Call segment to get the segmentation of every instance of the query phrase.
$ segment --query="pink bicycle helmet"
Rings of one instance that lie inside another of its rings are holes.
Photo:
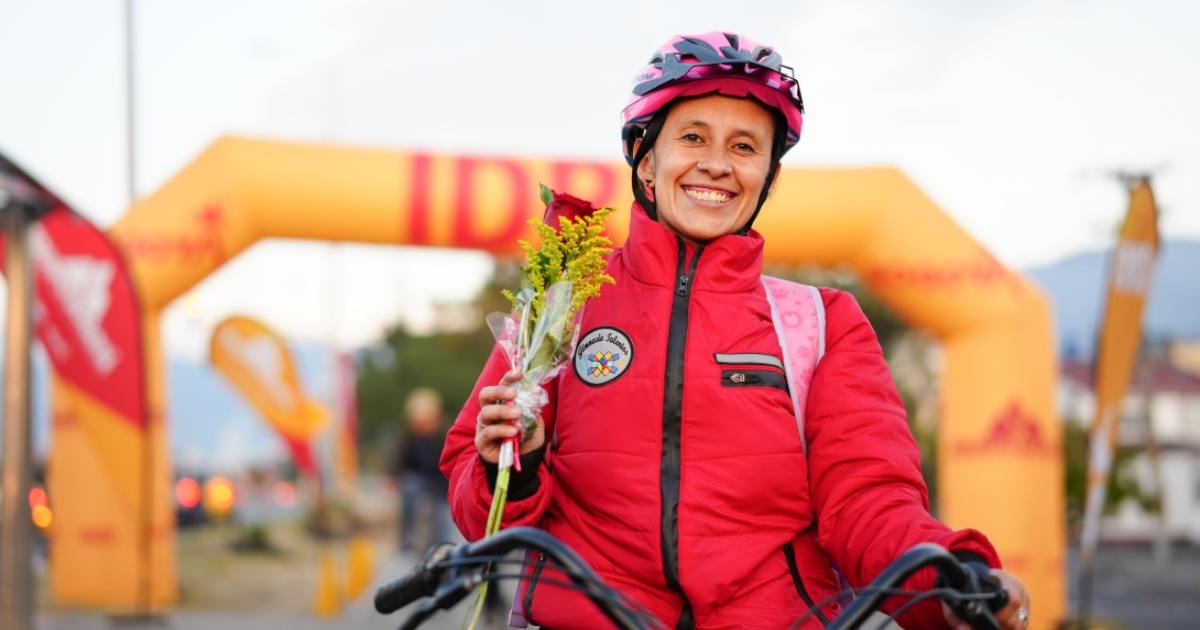
[[[648,64],[635,78],[630,102],[623,111],[622,139],[625,159],[634,166],[633,144],[640,138],[655,116],[664,106],[678,98],[716,93],[739,97],[751,96],[783,115],[787,126],[783,149],[784,153],[799,141],[803,119],[804,108],[798,84],[790,67],[782,65],[782,57],[772,47],[764,46],[738,34],[715,31],[700,35],[674,37],[653,54]]]
[[[771,47],[761,45],[738,34],[716,31],[700,35],[674,37],[653,54],[648,64],[635,78],[630,102],[623,111],[622,140],[624,156],[633,170],[631,181],[635,198],[651,218],[657,220],[657,210],[638,182],[636,165],[653,147],[672,102],[678,99],[715,93],[742,98],[752,97],[771,110],[776,125],[769,172],[773,174],[782,156],[799,141],[803,120],[804,107],[799,88],[791,68],[782,64],[782,57]],[[760,196],[755,212],[737,234],[747,233],[769,195],[770,183],[769,179]],[[644,142],[635,154],[634,147],[639,138]]]

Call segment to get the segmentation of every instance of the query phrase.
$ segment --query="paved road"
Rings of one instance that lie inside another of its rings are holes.
[[[1150,551],[1144,547],[1103,548],[1098,556],[1095,595],[1095,618],[1106,626],[1143,630],[1200,630],[1200,548],[1176,548],[1167,567],[1156,566],[1151,559]],[[383,617],[375,613],[368,597],[347,607],[338,619],[320,619],[312,616],[182,610],[173,612],[163,627],[171,630],[394,630],[402,621],[402,616]],[[50,611],[38,613],[37,630],[112,630],[115,626],[103,615]],[[463,613],[461,609],[440,614],[421,628],[430,630],[456,630],[460,628]],[[413,556],[395,556],[379,573],[381,581],[402,574],[416,561]],[[479,628],[492,630],[506,626],[481,624]],[[1076,585],[1072,584],[1072,606],[1075,601]],[[1075,575],[1075,557],[1073,553],[1071,576]]]
[[[1165,567],[1154,564],[1150,550],[1147,546],[1103,547],[1097,556],[1093,602],[1095,619],[1115,621],[1122,625],[1141,630],[1200,630],[1200,548],[1175,546],[1172,551],[1169,562]],[[1077,556],[1072,549],[1071,561],[1072,591],[1072,609],[1076,606],[1079,590],[1074,578],[1078,575]]]
[[[153,630],[160,628],[167,630],[395,630],[405,618],[404,612],[385,617],[375,611],[369,597],[379,585],[408,571],[416,562],[416,556],[396,555],[378,571],[378,582],[367,591],[368,595],[345,607],[340,617],[329,619],[308,615],[288,615],[275,613],[231,612],[187,610],[175,610],[162,624],[114,624],[112,620],[103,615],[62,611],[43,611],[38,614],[35,630]],[[460,630],[464,612],[466,601],[456,609],[441,613],[421,626],[422,630]],[[481,620],[477,630],[495,630],[508,625],[489,624]]]

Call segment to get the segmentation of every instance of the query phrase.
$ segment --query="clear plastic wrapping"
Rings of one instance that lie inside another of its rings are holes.
[[[536,304],[536,293],[533,288],[525,287],[515,294],[516,304],[513,313],[493,313],[487,316],[488,325],[508,360],[511,369],[521,371],[522,377],[515,385],[517,395],[513,404],[521,410],[522,441],[532,435],[536,428],[537,420],[548,401],[548,395],[544,387],[569,361],[578,337],[578,312],[571,314],[573,283],[564,281],[549,286],[542,304]]]

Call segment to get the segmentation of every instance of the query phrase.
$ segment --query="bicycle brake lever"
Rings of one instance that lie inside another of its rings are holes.
[[[433,600],[428,600],[420,605],[405,621],[397,630],[415,630],[418,626],[435,613],[438,609]]]
[[[979,630],[1001,630],[1000,625],[992,613],[1008,605],[1008,594],[999,580],[986,565],[975,562],[963,562],[963,566],[969,583],[966,588],[955,589],[965,594],[993,594],[994,596],[987,600],[946,601],[947,606],[961,619]],[[939,587],[948,586],[940,574],[937,581]]]
[[[979,563],[969,562],[964,565],[978,580],[979,592],[994,594],[993,598],[987,601],[990,612],[997,612],[1007,606],[1010,600],[1008,591],[995,573],[988,567]]]

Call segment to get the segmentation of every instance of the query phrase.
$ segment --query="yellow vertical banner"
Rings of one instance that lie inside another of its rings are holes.
[[[1106,307],[1095,360],[1094,388],[1096,403],[1096,414],[1091,427],[1085,514],[1081,536],[1081,557],[1085,566],[1090,565],[1098,542],[1100,525],[1121,417],[1121,404],[1130,380],[1141,338],[1144,306],[1153,278],[1159,247],[1156,206],[1148,179],[1142,176],[1130,182],[1130,206],[1110,260]]]
[[[313,480],[319,477],[317,462],[312,451],[311,439],[325,424],[327,414],[323,407],[304,394],[291,356],[282,340],[263,324],[245,317],[231,317],[215,327],[210,346],[210,356],[213,364],[278,432],[288,446],[297,469]]]

